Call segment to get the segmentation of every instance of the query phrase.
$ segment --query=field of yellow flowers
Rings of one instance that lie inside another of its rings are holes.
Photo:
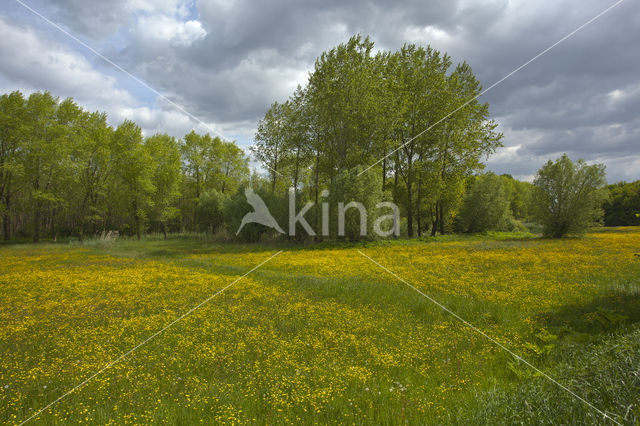
[[[291,423],[567,423],[637,424],[640,415],[640,228],[596,230],[582,238],[557,240],[534,238],[477,237],[406,241],[383,241],[356,245],[322,244],[310,247],[287,247],[215,244],[188,238],[134,241],[123,240],[111,245],[8,245],[0,247],[0,424],[18,424],[25,420],[45,424],[88,423],[100,424]],[[594,406],[590,406],[553,383],[417,292],[417,288]],[[282,249],[277,256],[159,334],[154,334]],[[411,288],[361,254],[362,252],[416,288]]]

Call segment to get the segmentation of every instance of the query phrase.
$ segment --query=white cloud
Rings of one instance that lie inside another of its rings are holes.
[[[163,41],[175,46],[189,46],[195,41],[203,39],[207,34],[199,21],[195,20],[191,20],[184,22],[169,16],[157,15],[151,16],[143,16],[138,19],[138,31],[141,35],[141,37],[150,40],[154,40]]]
[[[103,109],[110,106],[126,104],[135,104],[135,99],[126,91],[116,87],[116,79],[96,71],[85,57],[63,45],[50,40],[28,27],[12,25],[0,18],[0,56],[8,59],[1,62],[0,71],[7,79],[19,82],[23,85],[38,90],[49,90],[63,97],[72,97],[85,106],[97,109]]]
[[[192,129],[202,133],[211,132],[216,128],[213,123],[199,123],[180,111],[162,101],[158,100],[159,107],[142,106],[128,91],[118,88],[116,78],[97,71],[85,57],[63,44],[53,41],[29,27],[12,25],[0,18],[0,56],[11,59],[0,63],[0,73],[3,78],[2,85],[6,92],[20,89],[27,95],[31,92],[49,90],[54,96],[71,97],[85,109],[107,111],[110,124],[116,126],[125,119],[131,119],[141,126],[147,135],[157,132],[165,132],[179,137],[187,133]],[[9,88],[9,82],[14,83]]]

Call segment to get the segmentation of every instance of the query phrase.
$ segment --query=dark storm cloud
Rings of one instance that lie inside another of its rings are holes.
[[[247,142],[254,124],[274,100],[284,100],[299,83],[303,85],[317,55],[357,33],[370,35],[379,49],[396,49],[406,42],[429,44],[452,55],[455,62],[466,60],[487,87],[613,3],[598,0],[529,2],[455,0],[398,2],[350,1],[232,1],[133,0],[108,2],[72,0],[56,0],[33,4],[85,39],[102,45],[114,59],[206,121],[215,123],[232,134],[242,134]],[[531,176],[544,160],[563,152],[593,161],[610,163],[609,180],[640,178],[638,140],[640,125],[640,3],[628,0],[485,95],[494,117],[500,122],[507,146],[489,160],[489,168],[522,177]],[[163,121],[147,110],[136,112],[151,124]],[[37,76],[31,74],[32,86],[38,87]],[[6,80],[12,80],[6,69],[0,68]]]

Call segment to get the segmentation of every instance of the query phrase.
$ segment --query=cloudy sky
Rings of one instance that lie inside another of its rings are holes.
[[[256,123],[272,102],[285,100],[298,84],[304,84],[317,56],[356,33],[369,34],[379,49],[396,49],[406,42],[424,44],[449,53],[456,62],[467,60],[486,88],[614,4],[616,0],[432,0],[397,2],[382,1],[210,0],[3,0],[0,8],[0,89],[3,93],[18,89],[26,93],[45,89],[60,97],[72,97],[84,108],[105,110],[114,126],[126,118],[135,120],[148,135],[159,130],[179,137],[191,130],[215,132],[246,147],[251,144]],[[640,1],[626,0],[482,96],[505,136],[504,147],[487,161],[488,169],[529,180],[543,162],[566,151],[571,157],[606,163],[609,181],[640,179]],[[23,3],[155,89],[150,90],[26,8]]]

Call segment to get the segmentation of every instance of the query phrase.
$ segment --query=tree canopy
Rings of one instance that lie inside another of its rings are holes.
[[[599,164],[588,165],[583,159],[573,163],[565,153],[554,162],[550,160],[538,171],[534,181],[535,188],[534,195],[534,205],[536,209],[536,217],[544,227],[543,231],[546,236],[555,237],[561,237],[571,234],[577,234],[585,232],[588,228],[602,222],[603,212],[602,205],[607,196],[605,174],[605,167]]]
[[[4,239],[8,240],[13,236],[38,240],[44,235],[48,238],[67,235],[82,236],[104,230],[115,230],[139,236],[147,230],[164,232],[196,229],[195,211],[200,195],[207,191],[232,192],[246,183],[249,177],[248,157],[234,142],[192,132],[179,141],[165,134],[143,135],[140,127],[128,119],[115,128],[108,125],[106,113],[85,111],[71,99],[60,100],[47,92],[36,92],[25,98],[19,91],[0,96],[0,214]]]
[[[394,201],[402,207],[410,236],[428,231],[444,233],[450,230],[452,221],[462,199],[465,179],[482,169],[482,159],[499,148],[502,135],[496,131],[496,123],[490,120],[488,104],[477,101],[482,88],[467,62],[453,67],[450,57],[430,47],[407,44],[397,51],[374,52],[374,44],[369,38],[358,35],[320,55],[306,85],[297,89],[286,102],[273,104],[258,125],[253,152],[272,178],[272,192],[277,190],[277,180],[285,180],[281,191],[292,185],[302,190],[308,198],[317,201],[321,191],[332,187],[337,177],[347,170],[375,165],[373,169],[381,178],[381,189],[390,193]]]

